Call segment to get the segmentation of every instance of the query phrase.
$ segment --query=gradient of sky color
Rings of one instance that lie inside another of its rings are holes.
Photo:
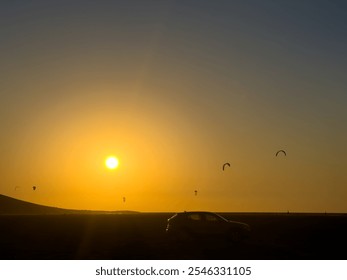
[[[264,211],[347,212],[347,78],[347,5],[345,1],[191,1],[144,1],[140,0],[102,1],[1,1],[0,9],[0,194],[46,205],[77,209],[160,211],[204,210],[217,211]],[[111,153],[119,158],[119,168],[112,170],[105,169],[104,161]],[[287,150],[287,156],[274,156],[278,149]],[[229,161],[231,166],[222,172],[222,164]]]

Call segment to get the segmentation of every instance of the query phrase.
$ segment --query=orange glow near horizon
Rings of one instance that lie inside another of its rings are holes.
[[[9,187],[4,194],[35,203],[63,208],[98,210],[171,211],[193,210],[230,211],[290,211],[294,208],[301,212],[307,209],[306,196],[301,194],[305,191],[312,194],[309,210],[316,211],[327,207],[318,198],[326,190],[317,188],[322,182],[328,182],[332,176],[318,163],[315,151],[298,147],[285,146],[287,157],[275,157],[278,144],[270,135],[255,143],[250,132],[242,129],[247,124],[235,123],[235,127],[240,126],[238,134],[215,130],[215,135],[204,135],[204,132],[198,132],[181,120],[182,116],[173,116],[169,112],[158,111],[154,114],[145,108],[120,115],[114,113],[104,105],[100,105],[104,110],[95,114],[86,109],[74,114],[74,105],[69,112],[65,110],[66,120],[60,116],[59,111],[47,112],[25,129],[24,137],[17,139],[15,158],[7,165],[1,166],[8,171],[2,178]],[[101,162],[105,163],[105,156],[111,151],[117,151],[117,158],[127,160],[122,162],[122,172],[109,172]],[[232,166],[223,171],[222,164],[228,160]],[[39,134],[43,127],[48,132],[38,137],[30,137]],[[34,185],[40,186],[34,193],[31,187]],[[105,121],[106,117],[114,121]],[[215,137],[221,139],[215,143]],[[337,200],[336,205],[343,203]],[[15,189],[14,184],[21,187]],[[53,121],[55,126],[49,125]],[[124,204],[123,197],[127,198]]]

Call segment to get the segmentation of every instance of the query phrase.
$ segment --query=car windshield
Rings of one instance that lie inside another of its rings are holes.
[[[201,217],[199,213],[191,213],[186,217],[190,220],[196,221],[200,221],[201,219]]]
[[[215,213],[212,215],[216,217],[216,219],[220,219],[227,222],[229,221],[227,219],[223,217],[218,214]]]

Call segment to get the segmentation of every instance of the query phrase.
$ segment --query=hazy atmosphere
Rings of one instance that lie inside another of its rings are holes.
[[[347,3],[343,1],[194,1],[187,0],[167,1],[26,1],[1,1],[0,11],[0,194],[31,202],[63,208],[101,210],[168,211],[194,210],[256,212],[347,212],[347,109]],[[114,156],[113,161],[104,162],[110,156]]]

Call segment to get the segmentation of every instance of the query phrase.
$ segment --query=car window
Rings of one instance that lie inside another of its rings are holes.
[[[201,216],[200,215],[196,213],[191,213],[193,214],[189,214],[188,217],[189,220],[197,221],[201,221]]]
[[[211,222],[216,222],[220,221],[217,216],[209,214],[206,214],[205,217],[206,221]]]

